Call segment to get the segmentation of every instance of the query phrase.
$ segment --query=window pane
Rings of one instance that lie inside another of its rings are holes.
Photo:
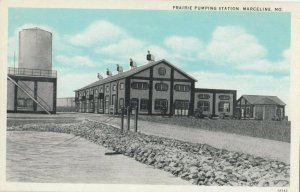
[[[188,85],[176,84],[174,87],[175,90],[178,91],[182,92],[186,92],[190,91],[190,86]]]
[[[131,84],[131,88],[136,89],[144,89],[142,90],[148,89],[148,83],[146,82],[132,82]]]
[[[157,99],[156,98],[155,103],[154,109],[157,111],[161,111],[163,109],[167,109],[168,108],[168,104],[167,100],[163,99]]]
[[[198,97],[200,99],[209,99],[210,97],[210,95],[208,94],[199,94]]]
[[[220,102],[218,106],[219,113],[220,112],[230,112],[230,103],[228,102]]]
[[[209,102],[207,101],[200,101],[197,103],[197,107],[201,110],[199,111],[204,111],[208,112],[209,110]]]
[[[132,108],[136,108],[138,105],[138,99],[137,98],[133,98],[132,100],[131,98],[131,106]]]
[[[148,99],[141,99],[140,104],[140,110],[148,110],[149,106],[149,104]]]
[[[220,95],[219,98],[221,100],[229,100],[230,98],[230,96],[228,95]]]
[[[158,91],[167,91],[168,89],[168,84],[164,83],[156,83],[155,85],[155,89]]]

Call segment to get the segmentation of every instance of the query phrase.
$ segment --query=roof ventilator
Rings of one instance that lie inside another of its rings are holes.
[[[123,67],[118,64],[117,65],[117,69],[118,73],[122,73],[123,71]]]
[[[149,64],[150,63],[155,61],[154,55],[149,52],[151,51],[148,50],[146,58],[147,58]]]
[[[101,79],[102,81],[103,77],[99,72],[97,76],[100,81]]]
[[[132,69],[137,67],[137,63],[135,61],[134,62],[132,58],[130,58],[130,65],[131,69]]]
[[[112,72],[107,68],[107,69],[106,73],[107,77],[111,77],[112,76]]]

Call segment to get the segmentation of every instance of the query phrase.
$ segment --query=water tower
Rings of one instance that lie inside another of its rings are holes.
[[[18,68],[9,68],[7,77],[8,81],[7,102],[7,112],[13,112],[46,113],[50,114],[52,113],[56,113],[56,103],[57,81],[57,72],[52,70],[52,33],[36,27],[21,30],[19,33],[19,57]]]
[[[19,32],[19,63],[18,67],[21,68],[35,69],[48,70],[52,70],[52,34],[49,32],[36,27],[37,28],[33,28],[23,29],[23,30]]]

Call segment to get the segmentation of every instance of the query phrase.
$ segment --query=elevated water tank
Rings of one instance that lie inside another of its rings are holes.
[[[46,70],[52,70],[52,34],[49,32],[42,29],[35,27],[37,28],[33,28],[23,29],[23,30],[19,32],[19,63],[18,67],[21,68],[37,69]]]

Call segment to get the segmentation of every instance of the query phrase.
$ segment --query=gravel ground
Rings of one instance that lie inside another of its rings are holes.
[[[283,162],[267,159],[245,153],[228,151],[229,150],[215,148],[206,144],[193,143],[187,142],[155,136],[147,135],[141,133],[123,132],[119,129],[102,123],[86,120],[81,123],[67,124],[22,125],[20,126],[9,127],[8,130],[21,131],[51,131],[56,132],[71,133],[85,138],[119,153],[132,157],[136,160],[162,170],[172,173],[172,174],[197,185],[205,185],[252,186],[262,186],[260,187],[274,186],[278,187],[289,186],[290,170],[290,165]]]

